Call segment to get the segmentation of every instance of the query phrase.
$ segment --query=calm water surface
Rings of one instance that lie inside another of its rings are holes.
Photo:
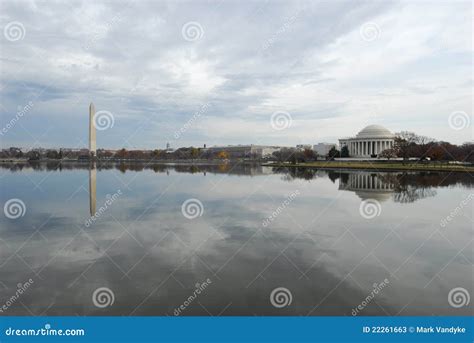
[[[20,199],[25,205],[24,215],[15,219],[2,215],[0,222],[0,306],[14,295],[19,285],[32,280],[31,286],[0,315],[176,315],[175,310],[185,303],[179,315],[349,315],[374,291],[374,284],[386,283],[374,298],[366,302],[359,315],[472,315],[472,305],[456,308],[449,305],[448,294],[451,289],[461,286],[473,295],[473,179],[470,174],[424,173],[394,173],[300,170],[275,170],[269,167],[232,165],[210,166],[107,166],[89,170],[89,166],[23,166],[3,164],[0,169],[2,206],[10,199]],[[291,294],[291,303],[279,309],[270,302],[271,291],[284,286]],[[94,305],[93,294],[100,287],[109,288],[115,298],[112,305],[102,308]],[[182,204],[189,199],[199,200],[196,219],[192,207],[183,215]],[[208,285],[194,299],[189,299],[205,281]],[[90,211],[98,213],[92,221]]]

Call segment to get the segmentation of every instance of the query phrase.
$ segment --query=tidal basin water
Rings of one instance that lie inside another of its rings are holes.
[[[0,166],[2,213],[0,225],[0,315],[214,315],[471,315],[473,306],[465,300],[473,295],[473,176],[467,173],[424,173],[303,170],[279,170],[268,167],[243,165],[187,166],[155,165],[117,165],[97,166],[91,170],[89,165],[58,165],[53,163],[33,165],[4,164]]]

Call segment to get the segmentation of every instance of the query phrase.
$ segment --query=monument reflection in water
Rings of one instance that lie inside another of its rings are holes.
[[[97,171],[95,163],[92,163],[89,170],[89,190],[90,210],[90,215],[93,216],[96,212],[96,177]]]
[[[391,283],[363,310],[362,315],[427,315],[434,313],[445,315],[469,315],[470,307],[452,308],[446,300],[452,287],[462,287],[472,293],[472,233],[468,207],[442,228],[441,221],[463,201],[473,200],[474,178],[464,173],[347,171],[239,165],[186,165],[90,162],[86,163],[13,163],[0,165],[3,175],[2,194],[6,200],[18,196],[18,186],[25,183],[26,177],[42,180],[47,170],[53,174],[42,182],[43,191],[25,187],[21,197],[28,207],[26,214],[18,219],[0,218],[0,279],[4,286],[0,288],[0,298],[8,299],[19,282],[33,278],[35,283],[22,298],[7,310],[10,315],[46,314],[51,315],[171,315],[193,293],[196,284],[211,278],[212,284],[181,315],[349,315],[371,292],[374,284],[388,279]],[[269,301],[270,294],[278,287],[286,287],[294,297],[290,307],[276,308]],[[92,298],[95,291],[105,287],[112,291],[116,302],[105,308],[95,307]],[[187,199],[198,199],[202,204],[202,215],[190,220],[183,213],[183,205]],[[371,219],[360,212],[362,198],[380,201],[381,210]],[[267,227],[261,224],[298,189],[298,194]],[[130,185],[111,206],[106,206],[109,194],[117,194],[124,185]],[[34,234],[40,223],[41,234]],[[97,176],[101,184],[97,190]]]

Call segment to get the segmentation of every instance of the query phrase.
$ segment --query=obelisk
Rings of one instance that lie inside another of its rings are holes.
[[[95,113],[95,107],[93,103],[91,102],[89,109],[89,152],[91,156],[95,157],[96,155],[96,131],[94,119]]]

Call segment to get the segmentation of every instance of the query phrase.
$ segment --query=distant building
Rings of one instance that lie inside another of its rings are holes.
[[[20,148],[14,147],[10,147],[9,150],[9,154],[10,152],[11,156],[15,156],[21,154],[22,154],[22,149]]]
[[[327,156],[329,152],[332,148],[337,148],[337,145],[333,143],[319,143],[313,146],[313,150],[320,156]]]
[[[296,148],[302,150],[308,149],[312,149],[312,148],[311,144],[300,144],[296,145]]]
[[[176,150],[172,148],[171,147],[171,146],[169,142],[166,144],[165,154],[166,153],[172,153]]]
[[[64,153],[86,153],[89,151],[88,149],[80,148],[61,148],[60,150]]]
[[[349,138],[339,139],[341,149],[344,145],[348,147],[350,157],[375,157],[383,151],[387,149],[393,148],[395,135],[383,126],[377,125],[370,125],[361,130],[355,137]]]
[[[249,145],[238,145],[236,146],[215,146],[203,149],[204,152],[208,152],[212,154],[216,153],[216,154],[222,151],[226,152],[230,158],[263,158],[271,156],[275,152],[280,150],[282,148],[275,146],[271,146]]]
[[[85,148],[62,148],[60,149],[62,156],[63,159],[78,159],[85,160],[89,158],[90,156],[90,150]],[[41,153],[41,157],[42,156],[46,155],[46,153]]]

